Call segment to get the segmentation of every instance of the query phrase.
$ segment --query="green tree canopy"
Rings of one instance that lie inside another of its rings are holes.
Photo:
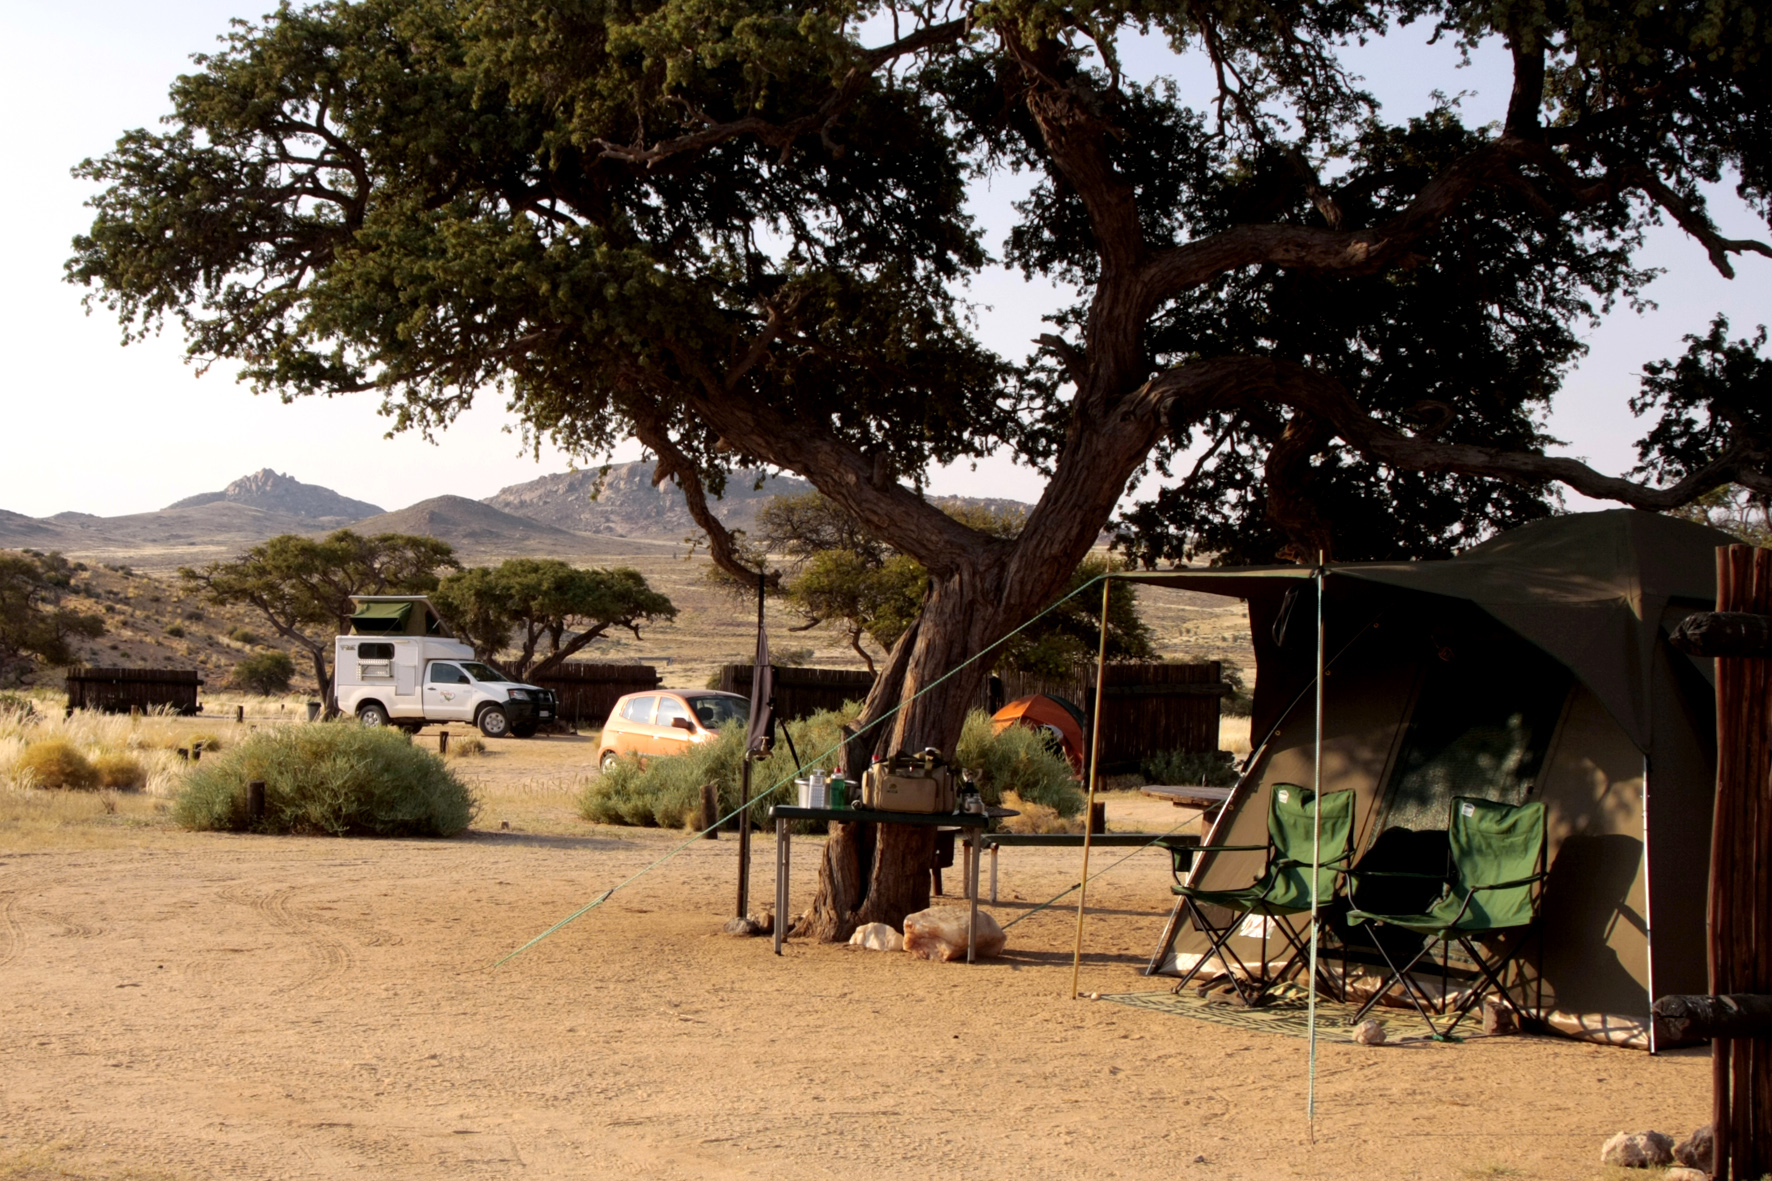
[[[510,675],[520,680],[544,675],[614,628],[623,627],[639,639],[642,624],[674,618],[678,611],[666,596],[650,588],[643,576],[631,568],[581,569],[557,559],[510,559],[495,567],[469,567],[442,580],[432,599],[460,636],[470,641],[481,659],[496,661],[499,653],[514,646],[516,656],[503,662]],[[545,640],[546,654],[537,659]]]
[[[246,605],[256,610],[278,634],[309,652],[319,694],[329,702],[334,698],[328,664],[335,636],[349,632],[353,595],[430,592],[438,587],[438,570],[458,567],[449,544],[430,537],[389,533],[365,537],[348,530],[339,530],[321,540],[287,533],[253,547],[239,559],[213,563],[201,569],[180,568],[180,577],[215,603]]]
[[[61,607],[62,594],[71,584],[71,566],[60,553],[0,551],[0,686],[18,685],[40,665],[64,666],[77,660],[71,640],[99,636],[105,629],[101,617]]]

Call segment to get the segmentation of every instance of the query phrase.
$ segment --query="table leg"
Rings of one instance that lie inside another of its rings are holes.
[[[973,850],[970,836],[961,839],[962,874],[963,888],[966,892],[967,897],[971,897],[971,887],[972,877],[970,868]]]
[[[773,924],[773,950],[776,955],[780,955],[785,937],[788,905],[790,854],[790,839],[787,819],[778,819],[776,823],[777,849],[775,913]]]
[[[976,935],[979,899],[979,859],[975,856],[970,859],[968,890],[970,905],[968,929],[968,964],[975,962]]]
[[[991,862],[990,877],[991,899],[992,904],[996,905],[998,901],[998,847],[994,844],[990,848]]]

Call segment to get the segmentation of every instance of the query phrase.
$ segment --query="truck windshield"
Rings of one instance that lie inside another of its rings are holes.
[[[475,681],[488,682],[506,682],[509,678],[484,664],[477,662],[467,661],[460,663],[460,667],[467,671]]]
[[[701,696],[690,699],[690,703],[701,725],[708,730],[716,730],[728,722],[748,723],[748,701],[742,698],[721,696]]]

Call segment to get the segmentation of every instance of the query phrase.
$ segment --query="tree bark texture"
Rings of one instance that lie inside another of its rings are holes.
[[[1765,856],[1772,842],[1772,660],[1755,657],[1719,657],[1716,663],[1718,774],[1712,833],[1709,912],[1710,987],[1713,994],[1772,994],[1772,860]],[[1758,1179],[1772,1169],[1772,1040],[1761,1038],[1718,1038],[1713,1043],[1713,1127],[1716,1138],[1715,1177],[1722,1181]],[[1717,550],[1718,612],[1772,613],[1772,551],[1736,544]]]
[[[1718,996],[1669,995],[1656,999],[1652,1006],[1655,1017],[1677,1038],[1702,1040],[1758,1038],[1772,1037],[1772,996],[1737,994]]]
[[[1772,616],[1738,612],[1705,612],[1689,616],[1681,622],[1669,638],[1674,646],[1693,655],[1704,657],[1772,657]]]

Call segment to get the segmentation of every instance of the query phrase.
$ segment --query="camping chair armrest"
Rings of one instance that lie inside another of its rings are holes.
[[[1433,874],[1391,870],[1361,869],[1356,867],[1349,870],[1349,875],[1356,878],[1390,878],[1423,880],[1447,882],[1447,874]]]
[[[1479,891],[1514,888],[1532,884],[1543,880],[1548,875],[1542,871],[1528,877],[1511,881],[1478,885],[1469,887],[1469,892],[1473,894]]]
[[[1272,864],[1277,868],[1309,868],[1313,863],[1306,860],[1285,858],[1275,860]],[[1329,859],[1325,859],[1318,863],[1321,867],[1332,867],[1347,861],[1350,853],[1345,851],[1340,856]]]
[[[1269,846],[1265,844],[1257,845],[1202,845],[1192,847],[1195,853],[1226,851],[1251,851],[1266,850]]]

